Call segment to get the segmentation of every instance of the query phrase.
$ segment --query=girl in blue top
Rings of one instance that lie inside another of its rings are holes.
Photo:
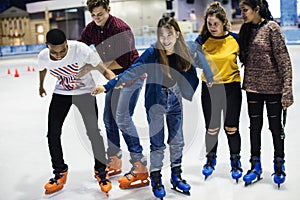
[[[168,138],[167,143],[169,144],[171,168],[172,175],[171,182],[174,188],[185,194],[189,194],[190,186],[186,181],[181,178],[181,173],[182,153],[184,145],[183,132],[182,128],[183,120],[182,97],[191,101],[194,93],[199,83],[199,80],[194,65],[203,69],[208,83],[213,82],[213,75],[207,62],[203,54],[197,48],[196,42],[186,43],[176,20],[170,17],[164,17],[158,21],[157,37],[158,39],[157,43],[148,48],[135,62],[129,69],[120,74],[116,78],[111,80],[105,85],[97,85],[92,91],[93,95],[108,91],[121,84],[134,79],[147,72],[145,96],[145,103],[147,118],[149,124],[150,144],[150,177],[154,195],[159,198],[163,198],[166,194],[161,179],[161,170],[163,166],[164,152],[166,146],[164,143],[164,117],[166,117],[168,132]]]

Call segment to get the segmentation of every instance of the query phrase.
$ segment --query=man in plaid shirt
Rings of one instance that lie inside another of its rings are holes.
[[[143,149],[141,145],[137,131],[131,117],[137,102],[139,94],[142,88],[143,82],[146,76],[136,77],[134,82],[127,83],[125,88],[112,90],[106,93],[105,102],[104,113],[103,117],[108,140],[108,147],[107,152],[109,159],[108,174],[111,176],[122,172],[122,152],[120,146],[119,128],[121,130],[131,156],[131,162],[133,166],[131,170],[119,179],[120,188],[129,188],[145,186],[149,185],[148,177],[147,160],[142,153]],[[88,10],[90,11],[93,21],[88,24],[84,29],[80,37],[79,41],[86,43],[88,45],[94,45],[101,58],[108,68],[112,70],[117,75],[128,69],[131,65],[138,57],[138,53],[135,47],[134,37],[130,27],[125,22],[118,18],[111,15],[110,12],[109,0],[88,0],[87,3]],[[87,72],[92,69],[86,69]]]

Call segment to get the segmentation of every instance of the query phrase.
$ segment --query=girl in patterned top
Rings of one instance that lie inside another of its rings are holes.
[[[261,153],[261,132],[263,124],[263,116],[264,102],[266,105],[269,124],[273,139],[274,151],[274,181],[278,186],[285,181],[284,162],[284,139],[285,137],[283,129],[284,123],[282,125],[282,114],[286,113],[286,109],[293,104],[292,83],[292,67],[288,51],[286,46],[284,37],[279,25],[274,21],[268,7],[266,0],[241,0],[240,7],[244,21],[239,34],[240,38],[241,52],[240,59],[245,67],[244,76],[243,89],[246,90],[248,106],[248,113],[250,120],[251,168],[243,178],[246,186],[256,179],[259,180],[262,173],[261,163],[260,159]]]

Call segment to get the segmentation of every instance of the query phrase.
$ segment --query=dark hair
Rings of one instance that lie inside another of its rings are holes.
[[[53,45],[58,45],[63,44],[66,40],[66,36],[64,32],[62,30],[58,29],[52,29],[48,31],[46,35],[46,43],[49,43]]]
[[[256,7],[258,7],[260,8],[259,13],[260,16],[265,19],[269,20],[273,20],[273,16],[272,16],[270,11],[269,8],[268,2],[265,0],[240,0],[240,4],[244,4],[252,8],[253,11]]]
[[[168,59],[166,53],[159,40],[160,32],[162,27],[169,29],[174,28],[176,32],[179,32],[179,38],[178,38],[174,47],[175,54],[176,58],[176,63],[178,63],[177,69],[180,71],[186,71],[190,69],[192,61],[192,56],[191,58],[190,52],[177,21],[174,18],[170,17],[164,17],[159,20],[157,27],[157,36],[158,42],[157,40],[158,59],[159,63],[165,66],[169,66]],[[168,71],[163,70],[164,72],[168,74]]]
[[[92,12],[95,7],[103,6],[101,7],[103,7],[103,9],[107,10],[109,6],[110,0],[87,0],[87,5],[89,12]]]
[[[211,36],[211,34],[208,29],[207,24],[207,20],[208,16],[210,16],[215,15],[218,19],[224,23],[223,31],[229,31],[230,29],[230,24],[225,10],[224,7],[221,6],[220,2],[214,2],[210,4],[206,11],[204,19],[204,23],[202,27],[202,29],[200,35],[205,39],[206,39]]]
[[[244,64],[247,58],[249,45],[251,37],[251,35],[252,23],[245,23],[241,26],[239,34],[240,48],[240,53],[239,57],[241,62]],[[240,5],[244,5],[243,4],[248,6],[251,7],[252,10],[256,9],[258,7],[260,8],[259,13],[260,16],[266,20],[265,23],[270,20],[273,20],[273,17],[269,9],[269,6],[267,1],[265,0],[241,0],[240,3]]]

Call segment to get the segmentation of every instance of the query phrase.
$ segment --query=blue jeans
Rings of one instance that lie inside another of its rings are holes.
[[[168,138],[167,143],[169,144],[170,156],[171,167],[180,166],[182,161],[182,153],[184,145],[183,132],[182,128],[183,122],[182,97],[179,87],[176,85],[170,88],[162,88],[160,95],[160,103],[157,105],[153,105],[147,112],[147,119],[149,124],[150,144],[150,172],[161,170],[163,166],[164,152],[166,146],[164,143],[165,134],[164,133],[164,116],[166,116],[166,121],[168,129]]]
[[[124,87],[123,89],[113,89],[106,93],[105,101],[104,114],[103,118],[107,136],[108,142],[108,147],[107,152],[108,156],[117,156],[121,159],[122,154],[120,146],[120,142],[119,127],[131,154],[138,159],[143,149],[140,144],[139,138],[134,124],[132,121],[132,116],[142,87],[143,81],[138,78],[132,85]]]
[[[135,125],[132,119],[133,112],[135,107],[141,90],[143,85],[143,80],[141,79],[137,79],[134,83],[121,89],[119,97],[119,101],[117,106],[116,115],[116,122],[119,128],[122,132],[123,137],[127,145],[128,150],[130,153],[132,163],[133,162],[140,161],[144,157],[142,153],[143,149],[141,145],[140,144],[139,136]]]

